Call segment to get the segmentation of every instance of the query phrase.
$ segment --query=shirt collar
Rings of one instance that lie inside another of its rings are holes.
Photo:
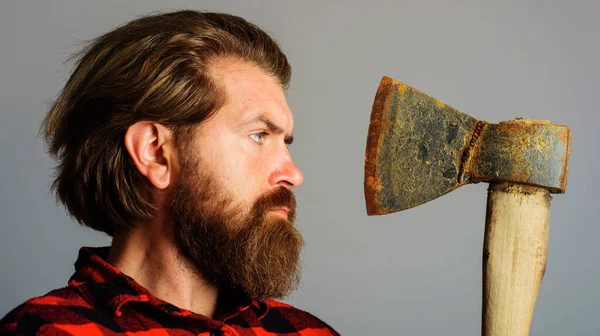
[[[95,308],[106,310],[116,316],[121,316],[121,308],[128,303],[137,302],[146,303],[158,308],[171,315],[196,318],[220,325],[227,320],[235,317],[242,312],[252,308],[260,319],[266,315],[268,307],[263,301],[251,300],[242,293],[235,291],[220,294],[218,306],[221,313],[213,320],[185,309],[179,308],[154,296],[132,278],[123,273],[105,261],[111,247],[82,247],[75,263],[75,272],[69,281],[69,286],[75,287],[87,301],[91,303]]]

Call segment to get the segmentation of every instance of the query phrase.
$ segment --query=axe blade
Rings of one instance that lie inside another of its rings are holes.
[[[364,188],[368,215],[382,215],[411,208],[441,196],[465,184],[459,180],[461,158],[472,136],[478,120],[390,77],[383,77],[377,91],[372,110],[366,149]]]

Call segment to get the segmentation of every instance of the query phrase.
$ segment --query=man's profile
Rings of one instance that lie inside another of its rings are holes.
[[[181,11],[138,18],[97,38],[77,56],[76,67],[41,126],[50,153],[58,162],[53,189],[70,214],[83,225],[112,236],[111,247],[81,248],[68,286],[29,300],[7,314],[0,322],[0,333],[27,335],[110,335],[114,334],[207,335],[338,335],[333,329],[316,317],[279,301],[296,288],[300,278],[299,256],[304,241],[295,226],[295,198],[290,190],[302,183],[303,177],[287,150],[292,141],[293,117],[283,93],[291,78],[291,68],[276,42],[259,28],[241,18],[227,14]]]

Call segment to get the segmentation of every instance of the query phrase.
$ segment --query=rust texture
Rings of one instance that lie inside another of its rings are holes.
[[[546,121],[520,119],[501,123],[489,125],[474,153],[473,158],[465,168],[466,173],[470,174],[472,183],[483,181],[490,182],[509,182],[520,183],[545,188],[554,193],[563,193],[566,188],[571,131],[567,126],[551,124]]]
[[[490,182],[516,182],[546,188],[555,193],[564,192],[566,187],[571,133],[567,126],[553,125],[546,121],[520,120],[493,124],[473,118],[411,87],[385,76],[379,86],[372,109],[366,150],[364,187],[368,215],[379,215],[408,209],[439,197],[467,183]]]
[[[394,81],[388,77],[383,77],[378,88],[372,109],[371,116],[371,120],[368,133],[367,141],[365,165],[365,177],[364,184],[365,196],[367,207],[367,213],[370,215],[386,213],[380,210],[378,206],[377,197],[381,189],[381,180],[378,176],[378,171],[380,171],[380,167],[377,160],[378,154],[383,142],[382,131],[388,128],[387,118],[383,118],[383,114],[386,110],[386,106],[390,105],[385,101],[392,96],[395,89]]]
[[[411,87],[387,77],[383,77],[373,105],[367,143],[365,166],[365,195],[368,215],[384,214],[410,208],[429,201],[455,189],[462,184],[458,183],[463,154],[476,129],[477,120]]]
[[[475,127],[470,139],[469,144],[463,153],[461,165],[460,170],[460,174],[458,180],[461,184],[465,184],[471,182],[471,174],[464,167],[469,167],[481,139],[482,135],[486,129],[487,125],[490,125],[486,121],[478,120]]]

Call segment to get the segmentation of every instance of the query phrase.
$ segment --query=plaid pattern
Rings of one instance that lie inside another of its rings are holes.
[[[8,313],[0,322],[0,334],[21,335],[126,335],[135,336],[158,335],[237,335],[242,336],[281,335],[296,336],[319,335],[339,335],[336,331],[314,316],[284,303],[269,300],[263,301],[250,300],[239,293],[231,293],[227,296],[220,297],[215,318],[211,319],[177,307],[157,298],[131,278],[104,261],[110,248],[91,248],[85,247],[80,250],[75,267],[76,271],[69,281],[67,287],[52,291],[43,296],[29,300]]]

